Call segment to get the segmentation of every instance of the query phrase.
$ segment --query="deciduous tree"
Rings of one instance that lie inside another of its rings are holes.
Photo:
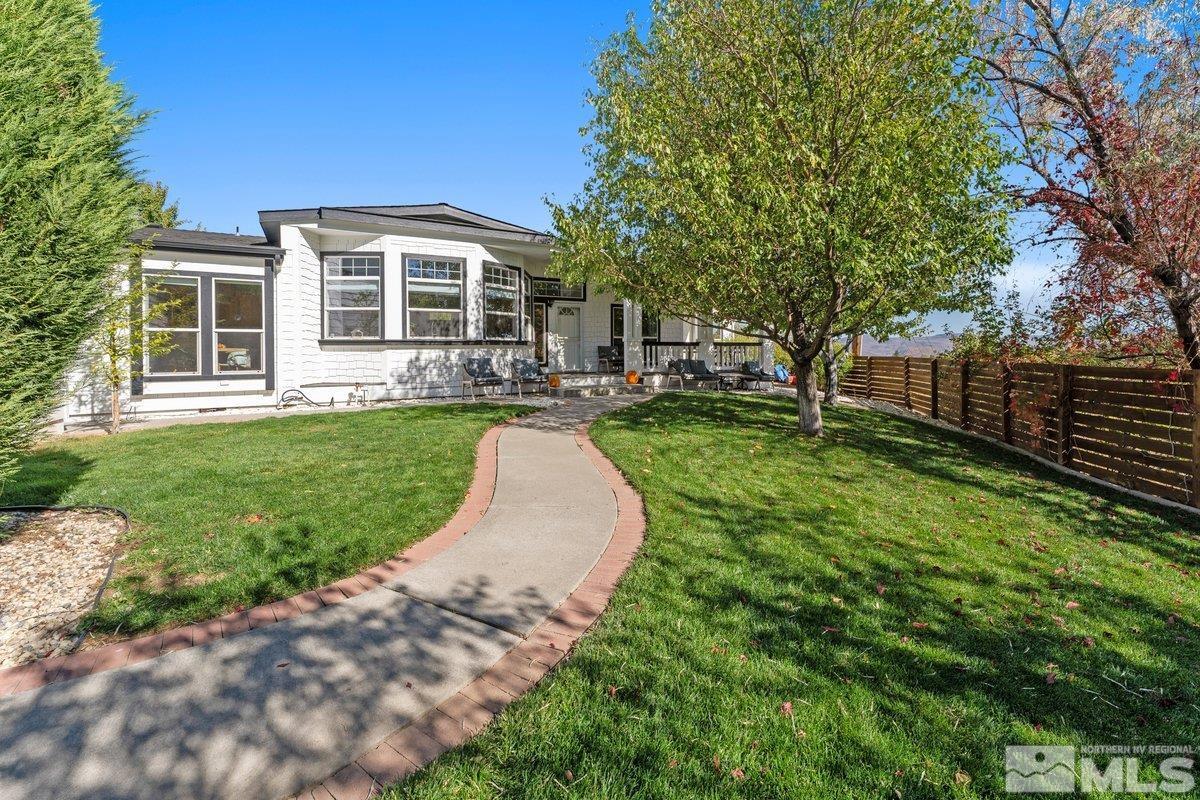
[[[901,320],[939,308],[963,308],[985,291],[996,266],[1006,260],[1004,208],[994,192],[1001,156],[987,125],[981,67],[969,58],[978,35],[967,0],[678,0],[658,0],[644,38],[633,22],[609,42],[594,64],[593,120],[585,130],[593,173],[575,200],[552,209],[560,242],[554,265],[568,274],[582,274],[656,311],[701,319],[738,319],[781,346],[796,363],[799,428],[812,435],[823,432],[813,364],[828,339],[867,330],[887,333]]]
[[[1048,212],[1047,239],[1070,242],[1075,257],[1058,276],[1053,315],[1061,340],[1080,358],[1182,363],[1200,369],[1200,52],[1197,48],[1195,4],[1145,0],[1002,0],[986,7],[983,58],[1001,95],[999,121],[1007,130],[1024,166],[1023,179],[1013,189],[1034,207]]]

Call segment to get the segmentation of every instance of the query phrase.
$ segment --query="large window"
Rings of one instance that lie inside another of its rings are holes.
[[[416,256],[406,256],[407,298],[407,337],[414,339],[463,339],[463,262],[459,260]]]
[[[145,321],[145,333],[150,343],[147,348],[145,374],[198,374],[200,369],[199,280],[194,277],[169,276],[147,276],[143,313]]]
[[[484,262],[484,299],[485,339],[514,340],[519,338],[520,299],[519,297],[520,275],[518,270],[498,264]]]
[[[216,372],[263,372],[264,317],[263,294],[263,283],[259,281],[250,281],[215,279],[213,283],[214,311],[214,325]]]
[[[381,296],[382,255],[332,255],[324,257],[325,303],[325,338],[380,338],[382,329]]]

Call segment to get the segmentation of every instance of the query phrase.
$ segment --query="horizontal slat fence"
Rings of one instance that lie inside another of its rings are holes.
[[[1197,379],[1195,371],[1018,363],[963,362],[944,359],[858,356],[843,383],[845,394],[890,403],[1004,442],[1108,482],[1186,504],[1200,507],[1200,426],[1197,408]]]

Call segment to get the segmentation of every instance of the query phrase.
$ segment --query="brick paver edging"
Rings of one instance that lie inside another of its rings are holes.
[[[516,420],[510,420],[489,428],[477,445],[473,480],[465,500],[452,519],[436,532],[411,546],[395,558],[335,583],[282,600],[206,621],[87,651],[46,659],[0,670],[0,697],[91,674],[132,664],[299,616],[358,595],[410,570],[444,550],[469,531],[482,517],[491,503],[496,481],[498,440],[503,430]]]
[[[455,748],[483,730],[499,712],[533,686],[566,656],[571,648],[602,614],[620,579],[633,560],[644,539],[646,523],[642,500],[612,463],[596,447],[588,435],[586,424],[576,429],[575,440],[612,489],[617,501],[618,514],[613,536],[596,564],[576,589],[529,636],[447,700],[384,739],[378,745],[319,784],[295,795],[289,800],[363,800],[377,794],[384,787],[402,780],[444,753]]]

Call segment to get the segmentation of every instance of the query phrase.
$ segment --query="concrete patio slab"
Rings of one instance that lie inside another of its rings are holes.
[[[0,798],[89,798],[279,798],[319,780],[457,690],[520,641],[513,635],[380,587],[320,611],[248,633],[131,666],[13,696],[0,704]]]

